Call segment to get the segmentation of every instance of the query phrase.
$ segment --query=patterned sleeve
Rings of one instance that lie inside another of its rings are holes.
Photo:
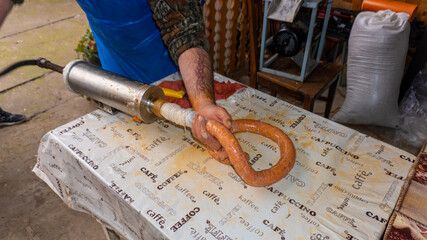
[[[178,63],[179,56],[186,50],[195,47],[199,47],[204,49],[209,53],[209,43],[206,37],[202,11],[199,0],[149,0],[150,7],[153,13],[153,17],[161,32],[162,38],[169,51],[170,55],[175,62]]]

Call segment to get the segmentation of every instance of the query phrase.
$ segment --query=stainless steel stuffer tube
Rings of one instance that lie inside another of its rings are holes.
[[[102,103],[133,116],[137,117],[147,124],[153,122],[158,118],[153,113],[153,104],[156,100],[165,98],[163,91],[159,87],[151,85],[147,85],[124,77],[114,73],[106,71],[81,60],[74,60],[66,65],[63,71],[63,76],[65,83],[70,90],[76,93],[85,95]]]

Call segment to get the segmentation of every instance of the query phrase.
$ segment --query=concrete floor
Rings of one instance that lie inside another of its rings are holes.
[[[63,83],[62,76],[57,73],[33,67],[23,67],[0,79],[0,106],[7,111],[25,114],[29,121],[19,125],[0,128],[0,216],[0,239],[104,239],[104,234],[99,224],[92,216],[74,211],[67,207],[54,192],[31,171],[36,162],[38,148],[40,140],[45,133],[94,110],[95,104],[78,95],[70,92]],[[0,69],[18,60],[44,57],[57,64],[64,65],[78,56],[74,50],[80,38],[86,31],[88,24],[84,14],[74,0],[54,0],[48,1],[32,0],[14,8],[0,31]],[[416,155],[419,149],[394,141],[394,130],[370,126],[356,128],[361,132],[389,143]],[[344,97],[337,92],[333,109],[337,109],[342,104]],[[320,114],[324,107],[323,103],[316,103],[315,112]],[[301,105],[300,102],[280,96],[296,105]],[[248,81],[247,77],[238,78],[244,83]]]
[[[68,208],[52,190],[32,173],[32,169],[36,162],[38,145],[42,136],[47,132],[95,109],[95,105],[84,98],[67,90],[60,74],[33,67],[23,67],[0,79],[0,106],[4,109],[14,113],[22,113],[28,117],[29,121],[19,125],[0,128],[0,212],[0,239],[104,239],[104,234],[100,225],[95,219],[86,214],[77,212]],[[74,0],[63,0],[45,1],[34,0],[25,2],[22,6],[15,7],[0,30],[0,69],[16,61],[44,57],[58,64],[63,65],[77,57],[74,50],[80,38],[86,31],[88,24],[84,14]]]

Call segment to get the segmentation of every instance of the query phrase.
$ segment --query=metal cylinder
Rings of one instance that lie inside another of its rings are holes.
[[[63,77],[66,84],[69,89],[76,93],[85,95],[89,97],[130,115],[135,116],[146,123],[154,122],[157,118],[153,113],[153,104],[156,100],[165,98],[163,91],[159,87],[151,85],[147,85],[124,77],[92,65],[84,61],[78,60],[74,60],[66,65],[63,71]]]

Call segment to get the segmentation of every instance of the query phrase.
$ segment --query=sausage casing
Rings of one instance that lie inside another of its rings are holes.
[[[207,131],[212,135],[217,138],[228,156],[228,159],[221,159],[218,153],[208,147],[209,153],[217,160],[223,163],[232,165],[239,176],[249,185],[257,187],[267,186],[277,182],[287,175],[294,165],[296,156],[294,145],[287,135],[280,129],[267,123],[255,120],[240,119],[240,120],[233,120],[231,131],[215,120],[209,120],[206,126]],[[280,151],[280,160],[271,168],[258,171],[255,171],[250,164],[248,159],[237,140],[232,133],[236,133],[239,132],[249,132],[259,134],[269,138],[278,144]]]

